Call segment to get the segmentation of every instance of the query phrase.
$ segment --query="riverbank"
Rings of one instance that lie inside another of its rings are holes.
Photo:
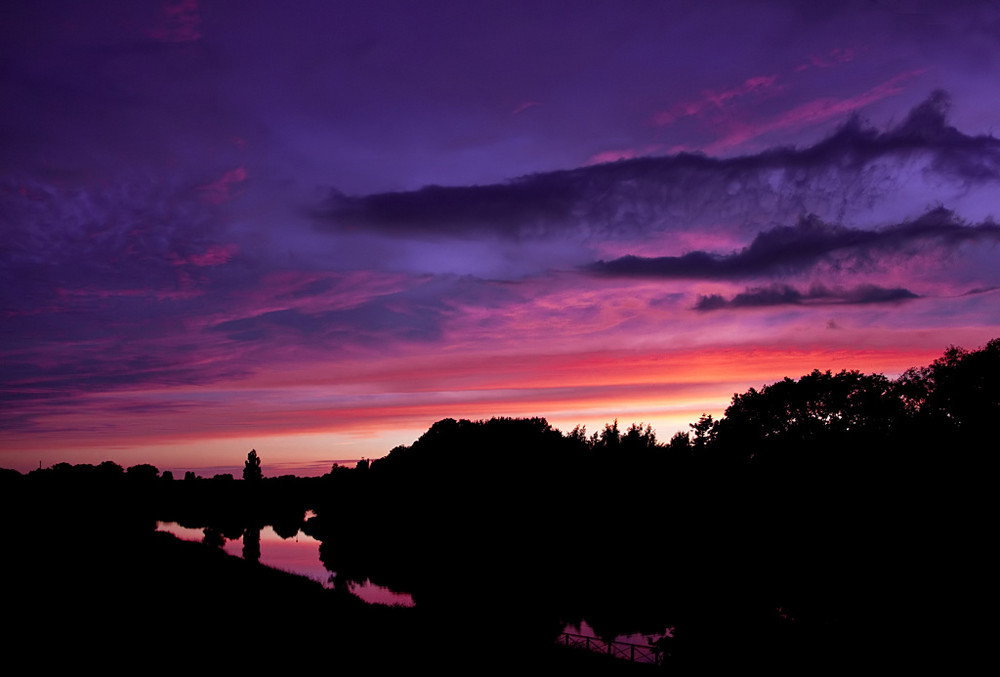
[[[321,664],[324,669],[356,669],[371,673],[423,666],[460,671],[463,666],[536,666],[566,674],[649,674],[648,668],[556,646],[541,648],[519,644],[516,630],[504,637],[482,636],[478,642],[454,641],[437,620],[429,624],[418,610],[367,604],[348,593],[328,589],[306,578],[251,563],[201,543],[183,541],[167,533],[84,533],[68,526],[57,536],[20,534],[18,549],[6,557],[9,617],[18,620],[7,640],[17,653],[31,656],[34,667],[73,668],[88,666],[139,669],[157,664],[196,665],[227,671],[272,668],[294,673],[298,666]]]

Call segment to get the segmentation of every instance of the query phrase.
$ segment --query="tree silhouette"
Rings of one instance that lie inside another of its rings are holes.
[[[704,448],[712,438],[712,434],[717,422],[713,420],[713,416],[703,413],[697,423],[688,424],[693,431],[693,439],[690,441],[694,448],[699,450]]]
[[[126,471],[126,477],[132,481],[149,482],[158,479],[159,475],[159,470],[154,466],[150,464],[140,464],[129,467]]]
[[[991,429],[1000,411],[1000,387],[996,375],[1000,369],[1000,339],[993,339],[982,349],[971,351],[955,346],[949,347],[943,355],[928,366],[910,369],[901,376],[897,386],[908,410],[925,430],[950,435],[959,434],[971,441],[991,437]]]
[[[624,449],[631,452],[650,451],[657,447],[656,435],[649,423],[644,428],[642,423],[632,423],[621,438],[621,443]]]
[[[884,375],[845,371],[836,374],[815,370],[797,380],[786,378],[757,390],[752,388],[743,394],[735,394],[722,419],[712,426],[708,441],[740,457],[762,459],[761,454],[788,462],[806,452],[817,458],[833,451],[883,448],[902,423],[906,407],[890,381]]]
[[[613,424],[605,424],[604,430],[599,433],[595,432],[590,439],[590,448],[611,451],[617,451],[621,445],[622,439],[622,435],[618,425],[617,419],[615,419]]]
[[[261,467],[261,462],[256,452],[253,448],[248,454],[247,460],[244,467],[243,474],[243,480],[254,481],[263,479],[263,475]]]

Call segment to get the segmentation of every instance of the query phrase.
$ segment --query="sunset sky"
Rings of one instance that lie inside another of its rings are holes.
[[[952,343],[976,349],[1000,331],[1000,139],[1000,2],[824,2],[568,2],[506,0],[502,2],[50,1],[4,3],[0,28],[0,466],[24,471],[58,462],[152,463],[162,469],[237,473],[252,446],[263,459],[265,474],[314,474],[409,443],[441,417],[542,416],[565,432],[582,423],[591,433],[610,421],[651,423],[663,441],[705,412],[720,416],[734,393],[818,368],[897,374],[931,361]]]

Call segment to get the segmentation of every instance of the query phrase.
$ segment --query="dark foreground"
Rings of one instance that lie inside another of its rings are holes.
[[[811,374],[736,395],[721,421],[706,416],[664,445],[640,425],[620,431],[616,423],[588,437],[579,429],[564,435],[542,419],[442,420],[412,444],[352,469],[335,467],[324,478],[263,478],[255,451],[248,456],[244,478],[174,479],[150,466],[59,466],[26,474],[0,472],[5,616],[13,627],[2,639],[8,654],[30,655],[32,667],[122,666],[138,669],[162,663],[232,670],[391,672],[429,666],[439,672],[511,672],[532,666],[560,674],[718,673],[759,669],[778,675],[900,670],[912,666],[962,672],[992,646],[992,624],[980,620],[995,607],[996,422],[1000,417],[1000,339],[975,352],[952,349],[932,364],[894,379],[851,372]],[[303,530],[321,541],[320,558],[345,586],[334,590],[227,555],[210,542],[257,533],[267,523],[282,535]],[[585,620],[601,637],[675,630],[663,646],[663,667],[633,665],[555,646],[562,627]],[[416,608],[371,607],[348,593],[346,583],[367,581],[412,594]],[[185,543],[153,530],[157,519],[206,528],[207,544]],[[512,456],[531,460],[515,467]]]
[[[443,619],[430,620],[415,609],[369,605],[348,593],[327,589],[313,581],[229,556],[219,549],[153,531],[134,538],[118,534],[72,536],[68,529],[57,539],[17,538],[17,557],[6,556],[4,616],[14,624],[4,638],[9,665],[17,655],[26,657],[32,671],[120,668],[138,670],[167,666],[259,673],[270,669],[285,674],[346,671],[350,674],[404,673],[422,667],[456,673],[474,673],[535,668],[554,674],[649,674],[658,671],[654,666],[635,665],[553,645],[545,647],[520,642],[516,628],[501,636],[447,626]]]

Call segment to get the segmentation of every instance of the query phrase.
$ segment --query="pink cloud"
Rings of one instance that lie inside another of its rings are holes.
[[[237,252],[239,248],[234,244],[228,244],[224,245],[215,245],[208,248],[204,253],[192,255],[186,258],[186,262],[195,266],[201,267],[221,265],[230,261]]]
[[[238,187],[247,177],[247,171],[241,166],[227,172],[217,181],[201,186],[197,189],[202,193],[202,199],[209,204],[218,205],[230,200],[238,194],[236,191]]]
[[[200,295],[199,291],[190,289],[176,290],[166,290],[150,288],[120,289],[105,289],[91,286],[79,289],[68,289],[60,288],[55,291],[62,302],[69,303],[79,300],[89,301],[94,299],[131,298],[153,298],[159,301],[170,300],[176,301],[190,299]],[[42,309],[42,312],[57,312],[59,308]]]
[[[629,148],[603,151],[590,156],[585,164],[592,165],[633,158],[657,153],[663,150],[663,144],[655,144],[640,148]]]
[[[199,268],[218,266],[229,262],[237,253],[239,249],[237,245],[231,243],[210,245],[202,252],[182,255],[172,251],[167,257],[171,264],[175,266],[193,266]],[[191,282],[190,276],[182,273],[181,279],[187,287]]]
[[[589,165],[599,164],[637,157],[641,153],[636,149],[622,149],[620,150],[612,150],[600,152],[593,155],[587,160],[586,164]]]
[[[297,271],[281,271],[268,274],[263,280],[260,288],[248,296],[243,310],[284,309],[293,307],[313,312],[354,308],[381,296],[394,294],[406,290],[419,281],[417,277],[400,273],[391,274],[365,270],[331,273],[313,273]]]
[[[749,78],[740,85],[720,92],[714,92],[710,90],[703,91],[699,99],[679,103],[668,110],[655,114],[649,121],[655,126],[665,126],[673,123],[682,118],[701,114],[704,110],[712,110],[721,108],[734,99],[750,95],[761,95],[782,90],[786,87],[777,84],[777,74],[768,76],[757,76]]]
[[[516,115],[530,108],[542,105],[540,102],[534,101],[525,101],[516,106],[512,111],[511,115]]]
[[[761,93],[767,90],[774,88],[777,78],[776,74],[771,76],[762,76],[752,77],[746,80],[741,86],[718,93],[706,92],[706,101],[718,107],[722,106],[732,99],[750,94]]]
[[[757,123],[734,123],[729,134],[704,148],[706,152],[712,153],[734,148],[750,140],[775,131],[801,128],[846,115],[880,100],[904,91],[904,84],[923,73],[925,68],[902,73],[856,96],[844,99],[829,97],[809,101],[768,120]]]
[[[155,29],[148,31],[148,35],[152,38],[160,41],[173,43],[190,42],[198,40],[202,37],[199,27],[201,21],[198,0],[174,0],[165,3],[161,9],[159,23]]]
[[[799,72],[812,68],[829,68],[837,65],[841,63],[846,63],[854,60],[857,53],[853,48],[836,48],[823,55],[810,55],[807,63],[799,65],[795,70]]]

